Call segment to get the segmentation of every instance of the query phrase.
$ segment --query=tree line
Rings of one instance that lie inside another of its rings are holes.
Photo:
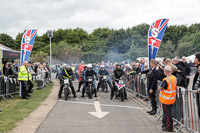
[[[147,46],[148,28],[149,30],[150,25],[146,24],[141,24],[126,29],[120,28],[122,29],[99,28],[94,30],[93,32],[89,34],[85,30],[81,28],[71,29],[59,29],[54,31],[54,35],[52,39],[52,57],[66,63],[73,63],[78,62],[81,60],[88,62],[111,61],[111,62],[128,60],[134,60],[138,57],[148,57]],[[200,51],[200,23],[196,23],[189,26],[183,25],[172,25],[167,27],[157,56],[160,57],[169,57],[171,58],[175,56],[188,56],[196,52]],[[31,57],[35,57],[39,59],[49,56],[49,39],[46,33],[41,36],[37,36],[34,45],[32,52]],[[21,39],[24,32],[22,32],[17,35],[15,39],[10,36],[6,34],[0,34],[0,43],[6,46],[16,50],[20,50],[21,46]]]

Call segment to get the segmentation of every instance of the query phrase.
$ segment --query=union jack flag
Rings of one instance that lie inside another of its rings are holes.
[[[164,33],[166,29],[169,19],[160,19],[158,20],[151,25],[148,32],[148,46],[149,62],[151,59],[155,59],[156,56],[161,43],[162,39],[164,35]]]
[[[23,34],[21,44],[21,60],[20,65],[24,64],[23,63],[23,61],[28,61],[29,58],[34,44],[35,38],[37,34],[37,29],[31,29],[33,30],[28,30]]]

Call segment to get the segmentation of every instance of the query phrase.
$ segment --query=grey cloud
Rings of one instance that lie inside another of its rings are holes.
[[[121,28],[125,28],[133,26],[142,23],[146,23],[150,24],[157,19],[162,18],[169,18],[170,20],[169,24],[185,24],[189,25],[193,23],[200,23],[200,14],[199,16],[200,8],[200,0],[175,0],[177,1],[171,0],[164,1],[156,0],[33,0],[0,0],[0,33],[6,33],[10,35],[14,38],[18,32],[22,32],[26,29],[31,28],[38,28],[38,35],[45,33],[47,29],[69,28],[73,28],[80,27],[84,29],[89,32],[91,32],[96,28],[100,27]]]

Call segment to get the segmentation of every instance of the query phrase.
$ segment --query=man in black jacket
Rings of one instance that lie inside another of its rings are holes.
[[[115,85],[115,82],[114,81],[119,81],[119,79],[123,76],[124,76],[128,79],[127,75],[125,73],[121,68],[121,65],[120,64],[116,64],[116,68],[113,72],[113,87],[111,90],[111,98],[110,99],[112,100],[114,95],[114,91],[117,89]],[[127,95],[125,90],[125,99],[127,99]]]
[[[191,70],[189,64],[188,64],[185,56],[182,57],[182,62],[185,64],[186,68],[187,75],[186,76],[190,74]]]
[[[140,73],[139,72],[139,77],[141,74],[148,73],[150,71],[152,71],[149,78],[149,82],[147,87],[150,100],[151,100],[152,109],[151,111],[147,111],[147,113],[151,114],[149,115],[155,115],[157,113],[157,109],[156,94],[157,86],[158,74],[158,70],[156,70],[156,67],[158,63],[155,59],[152,59],[150,62],[151,70],[149,69],[144,71]]]
[[[197,69],[198,71],[198,69],[200,66],[200,52],[199,52],[195,54],[195,65],[197,68]],[[193,89],[192,87],[193,91],[195,89],[195,85],[199,76],[199,72],[197,71],[196,74],[195,74],[193,82]],[[197,104],[199,116],[200,116],[200,94],[197,94]]]

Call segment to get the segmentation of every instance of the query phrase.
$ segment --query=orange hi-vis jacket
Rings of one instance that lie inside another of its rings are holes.
[[[78,73],[80,77],[81,72],[84,70],[84,65],[81,65],[81,63],[78,69]],[[81,81],[81,78],[79,78],[79,81]]]
[[[161,90],[159,96],[160,101],[161,103],[169,105],[174,103],[176,99],[176,94],[177,84],[177,80],[175,76],[171,75],[172,76],[169,76],[163,79],[163,81],[166,81],[168,85],[168,88],[166,89]]]

